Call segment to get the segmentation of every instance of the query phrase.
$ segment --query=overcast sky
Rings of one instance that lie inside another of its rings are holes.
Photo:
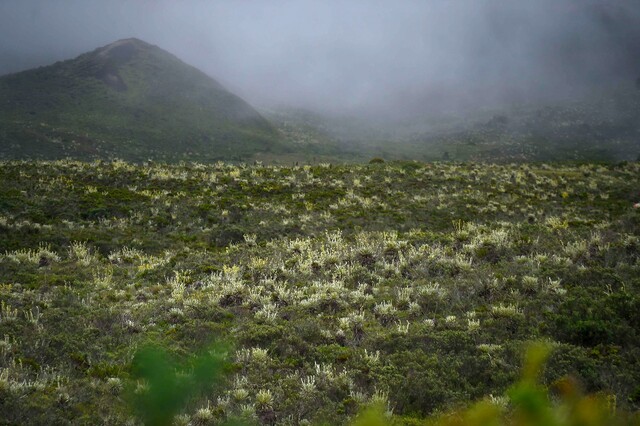
[[[640,0],[386,0],[382,1],[334,0],[210,1],[187,0],[0,0],[0,75],[69,58],[122,38],[136,37],[169,51],[186,62],[198,67],[252,103],[260,105],[282,104],[342,112],[372,111],[401,112],[442,109],[573,95],[592,87],[623,80],[634,81],[640,74]]]

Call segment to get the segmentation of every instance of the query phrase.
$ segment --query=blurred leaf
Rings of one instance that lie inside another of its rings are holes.
[[[522,377],[523,381],[536,382],[551,351],[551,347],[549,344],[542,342],[536,342],[529,345],[526,352],[525,363],[523,368]]]
[[[194,357],[188,362],[181,365],[172,360],[166,350],[157,346],[146,346],[137,351],[134,357],[132,365],[132,377],[135,381],[131,387],[129,400],[136,414],[141,417],[145,424],[149,426],[161,426],[170,425],[175,415],[179,413],[192,397],[212,387],[219,379],[224,367],[224,360],[220,353],[221,345],[213,344],[199,355]]]
[[[369,407],[361,413],[357,417],[352,426],[385,426],[389,424],[389,419],[385,417],[385,408],[382,404],[378,404]]]

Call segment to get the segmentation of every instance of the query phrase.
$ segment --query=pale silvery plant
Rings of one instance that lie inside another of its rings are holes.
[[[589,241],[591,245],[597,247],[598,251],[601,252],[609,250],[611,246],[610,242],[605,242],[604,239],[603,234],[600,232],[592,231]]]
[[[350,329],[351,327],[351,322],[349,317],[342,317],[340,318],[339,319],[339,325],[340,329],[345,331]]]
[[[304,396],[305,395],[309,395],[313,393],[317,388],[316,387],[316,379],[314,375],[310,375],[304,378],[300,378],[301,384],[301,390]]]
[[[184,313],[182,309],[178,307],[171,307],[168,312],[170,317],[177,319],[183,318],[185,314]]]
[[[316,293],[312,293],[312,294],[306,296],[300,299],[299,300],[299,304],[301,307],[310,309],[316,306],[320,303],[321,299],[320,295]]]
[[[501,408],[502,409],[506,409],[509,403],[509,399],[508,397],[503,395],[501,396],[495,396],[492,394],[490,394],[488,399],[490,403]]]
[[[69,257],[77,261],[82,265],[86,266],[90,265],[94,258],[86,243],[78,241],[73,241],[69,247]]]
[[[216,405],[222,412],[226,414],[228,412],[231,405],[231,401],[230,396],[227,395],[223,396],[218,396],[216,401]]]
[[[497,344],[480,344],[476,346],[481,352],[487,355],[492,365],[496,365],[497,361],[496,357],[503,349],[501,345]]]
[[[373,294],[365,294],[365,289],[360,286],[353,290],[348,291],[348,293],[345,298],[345,299],[353,301],[354,303],[363,304],[368,301],[373,301],[374,299]]]
[[[478,319],[472,319],[470,318],[467,320],[468,324],[467,328],[470,332],[479,330],[480,328],[480,320]]]
[[[251,360],[256,363],[264,364],[270,362],[270,357],[267,349],[264,349],[259,347],[255,347],[251,349]]]
[[[503,317],[514,317],[519,316],[523,314],[521,309],[515,304],[505,304],[501,303],[491,307],[491,311],[494,316]]]
[[[533,253],[529,256],[531,256],[537,264],[539,266],[545,263],[549,260],[549,255],[545,253]]]
[[[252,357],[252,353],[251,349],[243,348],[235,351],[235,361],[241,364],[245,364],[245,365],[249,363]]]
[[[421,306],[416,302],[413,302],[413,301],[409,303],[408,307],[408,311],[412,314],[419,314],[422,310]]]
[[[354,275],[360,266],[354,263],[342,261],[334,265],[335,278],[346,279]]]
[[[257,235],[255,234],[245,234],[244,233],[243,238],[245,242],[248,246],[254,246],[256,245]]]
[[[367,403],[368,399],[366,393],[352,389],[352,390],[349,391],[349,396],[360,405]]]
[[[553,279],[549,277],[545,283],[544,281],[544,286],[546,290],[550,292],[561,296],[566,294],[566,289],[563,289],[560,284],[561,284],[561,280],[560,279],[554,280]]]
[[[10,339],[8,335],[4,335],[3,339],[0,339],[0,358],[1,358],[6,361],[13,348],[15,344],[15,340],[14,339]]]
[[[24,315],[27,322],[33,325],[37,326],[39,325],[39,321],[41,317],[41,312],[39,307],[37,306],[36,306],[30,309],[26,309],[24,312]]]
[[[248,262],[248,269],[252,271],[262,271],[268,268],[269,264],[269,259],[260,257],[251,256]]]
[[[275,294],[279,299],[287,302],[291,302],[292,298],[292,293],[290,289],[283,283],[276,283],[273,287],[273,294]]]
[[[191,419],[189,415],[185,413],[183,413],[175,416],[172,422],[172,426],[190,426],[190,419]]]
[[[18,310],[14,308],[8,304],[4,301],[0,301],[0,323],[5,323],[12,322],[17,320],[18,314]]]
[[[365,313],[361,310],[362,311],[355,312],[351,312],[348,316],[351,327],[355,327],[360,328],[364,327],[365,317]]]
[[[369,404],[380,406],[385,408],[385,416],[389,418],[393,416],[393,410],[391,409],[387,391],[386,393],[379,390],[376,390],[369,399]]]
[[[353,389],[355,384],[348,371],[345,367],[344,369],[337,373],[334,379],[334,385],[340,388]]]
[[[263,410],[272,408],[273,404],[273,400],[274,400],[272,392],[268,389],[264,389],[257,392],[255,399],[255,404],[256,408]]]
[[[117,377],[109,377],[106,381],[106,387],[109,393],[110,393],[114,395],[119,395],[122,390],[123,390],[124,386],[121,379]]]
[[[209,400],[206,407],[201,407],[192,415],[191,419],[191,423],[195,426],[204,426],[209,424],[213,421],[214,417],[213,411],[210,406]]]
[[[320,331],[320,335],[325,339],[331,341],[335,338],[334,337],[336,334],[333,330],[324,328],[323,327]]]
[[[574,264],[572,260],[570,258],[562,256],[556,254],[552,254],[550,258],[551,263],[556,266],[559,266],[567,268],[572,266]]]
[[[587,257],[589,256],[588,247],[587,241],[583,240],[576,240],[578,241],[569,242],[564,245],[563,249],[563,253],[570,258],[575,259],[582,256]]]
[[[418,288],[419,295],[430,297],[442,298],[446,295],[446,291],[442,288],[441,288],[440,284],[436,282],[437,283],[428,283]]]
[[[561,218],[557,216],[549,216],[545,221],[545,225],[546,225],[552,230],[558,230],[567,229],[568,227],[568,221],[565,219]]]
[[[113,273],[113,268],[110,264],[106,267],[102,268],[97,268],[92,271],[93,280],[97,288],[106,288],[110,287],[112,283]]]
[[[387,261],[384,257],[381,263],[382,265],[382,270],[385,275],[389,275],[397,277],[401,275],[400,265],[395,261]]]
[[[234,389],[244,388],[244,387],[248,386],[249,382],[248,377],[243,375],[236,375],[233,380],[233,385]],[[251,356],[251,350],[245,349],[244,349],[248,354],[246,357],[247,361],[248,361]]]
[[[322,211],[319,216],[323,221],[328,222],[332,221],[333,220],[333,216],[330,211],[326,210],[324,211]]]
[[[370,364],[376,364],[379,362],[380,358],[380,351],[378,350],[374,352],[369,352],[365,347],[363,355],[364,360]]]
[[[397,323],[396,321],[396,331],[400,334],[404,334],[404,335],[408,334],[410,325],[410,323],[411,322],[407,321],[404,323],[398,321]]]
[[[397,289],[396,290],[396,298],[399,304],[406,304],[408,305],[411,300],[411,298],[413,294],[413,288],[409,287],[402,287]]]
[[[144,255],[140,250],[133,248],[127,247],[125,246],[118,250],[111,252],[108,256],[109,261],[113,263],[123,263],[121,262],[135,263],[139,261]]]
[[[256,318],[264,320],[268,322],[272,322],[276,320],[278,315],[278,311],[277,306],[271,303],[267,303],[260,308],[255,314]]]
[[[330,382],[334,379],[335,375],[333,367],[331,364],[321,363],[314,363],[315,376],[327,381]]]
[[[168,278],[167,283],[171,289],[171,295],[170,300],[175,303],[182,300],[186,289],[186,285],[184,281],[183,282],[184,277],[180,273],[176,271],[174,277]]]
[[[383,301],[376,304],[373,309],[375,314],[383,318],[388,318],[393,317],[396,313],[396,309],[391,302],[387,301]]]

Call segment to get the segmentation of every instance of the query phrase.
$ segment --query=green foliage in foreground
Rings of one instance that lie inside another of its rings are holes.
[[[543,343],[536,343],[528,348],[520,381],[509,389],[504,397],[484,400],[461,412],[454,412],[411,423],[416,424],[447,426],[524,425],[564,426],[580,425],[597,426],[633,425],[640,421],[640,413],[617,412],[614,395],[582,396],[570,377],[558,382],[558,394],[554,403],[545,387],[538,384],[543,365],[550,352],[550,346]],[[168,358],[168,354],[160,348],[147,347],[137,352],[134,358],[135,378],[144,381],[145,385],[130,396],[136,412],[141,415],[146,425],[169,425],[173,423],[179,410],[183,408],[187,400],[203,388],[212,388],[222,367],[224,359],[213,356],[214,346],[195,359],[188,371],[178,373],[176,367]],[[386,406],[375,402],[371,407],[362,411],[353,422],[352,426],[381,426],[391,424],[403,424],[402,419],[393,416]],[[200,410],[193,420],[193,424],[208,424],[215,416],[208,407]],[[237,419],[236,424],[248,424],[241,419]]]
[[[363,407],[378,402],[404,424],[416,424],[492,395],[498,400],[517,381],[527,341],[546,340],[553,349],[539,383],[553,392],[564,385],[557,379],[571,375],[588,394],[614,395],[618,410],[635,411],[640,403],[640,216],[637,208],[640,165],[552,165],[424,164],[411,162],[340,166],[328,165],[292,167],[185,164],[181,165],[61,162],[0,162],[0,422],[11,424],[136,424],[129,407],[128,382],[144,390],[131,367],[136,351],[152,340],[166,349],[169,359],[188,360],[214,337],[233,343],[226,372],[213,388],[193,387],[194,392],[174,417],[175,424],[203,424],[237,420],[261,424],[349,423]],[[189,362],[174,364],[175,381],[191,371]]]
[[[132,362],[132,378],[138,381],[136,388],[131,389],[129,399],[134,408],[134,412],[141,417],[145,425],[152,426],[159,426],[170,425],[177,414],[185,408],[186,404],[192,397],[205,391],[211,391],[218,380],[223,368],[223,358],[217,353],[220,349],[216,346],[212,346],[198,356],[193,358],[186,366],[178,366],[170,359],[170,355],[160,347],[148,346],[137,351]]]
[[[615,395],[582,395],[576,383],[569,377],[558,382],[558,388],[555,396],[549,394],[548,389],[539,384],[539,376],[550,353],[550,347],[543,343],[535,343],[528,348],[522,374],[520,381],[509,389],[504,397],[483,400],[464,410],[449,413],[416,422],[412,421],[408,424],[415,425],[419,424],[433,426],[470,426],[505,425],[532,426],[536,425],[555,426],[609,426],[636,425],[640,420],[640,413],[630,413],[616,410]],[[385,413],[385,406],[376,405],[362,412],[354,422],[352,426],[381,426],[391,424],[405,424],[402,420]]]

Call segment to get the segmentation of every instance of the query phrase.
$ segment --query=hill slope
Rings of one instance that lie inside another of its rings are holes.
[[[69,156],[80,158],[103,158],[118,157],[134,160],[153,158],[171,160],[186,158],[205,160],[246,158],[257,152],[277,151],[276,132],[266,120],[246,102],[228,91],[216,81],[161,49],[136,39],[125,39],[67,61],[1,77],[0,86],[0,158],[57,158]]]
[[[453,120],[449,123],[439,123],[426,130],[416,130],[413,134],[407,133],[404,139],[408,149],[430,147],[432,152],[424,152],[436,158],[447,151],[453,160],[462,160],[515,162],[540,161],[603,161],[610,162],[635,160],[640,155],[640,92],[630,87],[618,87],[606,90],[595,91],[588,96],[560,102],[481,111],[464,119]]]
[[[297,135],[298,139],[328,140],[356,158],[363,160],[377,156],[387,159],[419,159],[425,161],[448,159],[459,161],[510,162],[545,161],[595,161],[613,162],[640,158],[640,90],[627,86],[595,90],[588,96],[549,103],[540,103],[445,114],[436,117],[419,115],[399,121],[371,118],[339,117],[318,113],[290,110],[280,110],[278,115],[271,113],[265,114],[278,128],[285,121],[288,127],[306,135]]]

